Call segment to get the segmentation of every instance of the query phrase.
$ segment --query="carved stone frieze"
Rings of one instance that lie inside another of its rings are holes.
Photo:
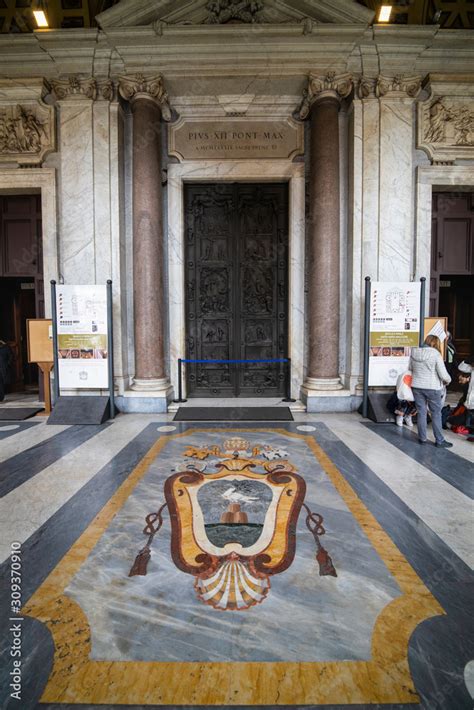
[[[118,87],[120,95],[126,100],[131,102],[141,96],[145,96],[154,100],[159,104],[164,119],[167,121],[171,120],[171,109],[169,103],[168,95],[164,87],[161,75],[155,75],[150,77],[146,77],[142,74],[137,74],[133,75],[120,77]]]
[[[439,75],[434,75],[427,81],[427,87],[431,94],[428,100],[418,105],[417,147],[425,151],[433,162],[438,163],[452,162],[457,159],[474,159],[474,82],[472,77],[450,77]]]
[[[84,78],[74,75],[73,75],[63,79],[53,80],[51,83],[54,93],[59,100],[70,99],[83,99],[85,98],[93,100],[97,99],[97,81],[93,78]]]
[[[54,121],[53,108],[39,102],[26,102],[19,104],[6,104],[2,101],[0,105],[0,162],[14,162],[24,165],[40,164],[46,154],[54,149]]]
[[[380,98],[388,96],[392,97],[402,97],[406,96],[410,98],[416,98],[421,89],[421,76],[411,76],[399,75],[392,77],[387,77],[380,74],[375,81],[375,95]]]
[[[310,74],[308,78],[308,86],[303,93],[303,99],[299,109],[299,117],[303,120],[308,117],[312,105],[318,100],[326,96],[330,96],[340,100],[346,97],[351,93],[353,86],[352,75],[347,73],[338,75],[332,71],[324,75],[320,75]]]
[[[205,5],[208,13],[205,24],[224,24],[231,21],[239,21],[243,23],[255,23],[260,21],[260,13],[263,8],[264,4],[261,0],[212,0]]]

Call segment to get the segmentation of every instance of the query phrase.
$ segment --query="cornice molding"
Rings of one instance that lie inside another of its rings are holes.
[[[131,103],[140,97],[154,100],[159,106],[164,119],[167,121],[171,121],[171,110],[168,95],[163,84],[163,77],[159,74],[148,77],[142,74],[138,73],[133,75],[119,77],[118,86],[120,96]]]
[[[340,101],[351,93],[353,86],[353,79],[351,74],[347,73],[341,74],[332,71],[322,75],[310,74],[308,78],[308,86],[303,92],[303,98],[298,113],[300,119],[303,120],[308,117],[312,106],[318,101],[324,98],[330,97]]]

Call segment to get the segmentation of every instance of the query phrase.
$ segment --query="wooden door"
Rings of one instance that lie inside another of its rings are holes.
[[[448,316],[448,326],[453,336],[458,352],[458,359],[465,359],[474,352],[474,193],[467,192],[449,193],[433,193],[432,266],[430,296],[430,315]]]
[[[186,277],[186,357],[190,359],[213,360],[264,360],[285,358],[287,351],[288,295],[287,279],[288,265],[288,209],[287,186],[283,184],[221,184],[188,185],[185,190]],[[189,396],[216,396],[224,397],[279,396],[284,394],[284,364],[255,362],[246,364],[199,363],[187,366],[187,389]]]
[[[41,202],[39,193],[32,195],[0,195],[0,331],[0,336],[8,342],[14,353],[13,378],[9,391],[17,391],[29,386],[37,386],[38,380],[37,365],[28,365],[26,347],[26,318],[44,317],[44,299],[41,218]]]

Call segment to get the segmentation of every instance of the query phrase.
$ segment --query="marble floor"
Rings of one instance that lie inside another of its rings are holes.
[[[293,423],[174,423],[170,415],[122,415],[100,427],[48,426],[43,416],[20,422],[0,422],[1,679],[0,708],[236,707],[375,708],[472,709],[474,705],[473,563],[474,559],[474,445],[447,431],[454,446],[448,451],[418,444],[414,431],[365,421],[357,414],[309,415],[295,410]]]

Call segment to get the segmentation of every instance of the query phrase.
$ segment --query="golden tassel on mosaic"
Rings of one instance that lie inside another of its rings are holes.
[[[146,516],[146,525],[143,531],[144,534],[148,535],[148,540],[146,545],[140,550],[135,559],[128,576],[145,576],[147,573],[147,568],[151,555],[151,544],[155,535],[157,534],[163,524],[162,511],[167,507],[167,503],[164,503],[156,513],[151,513]]]
[[[257,575],[250,570],[249,562],[245,561],[236,553],[230,553],[221,563],[217,570],[207,577],[197,577],[194,585],[199,599],[217,609],[224,610],[244,610],[261,602],[266,596],[270,587],[268,575]]]
[[[303,503],[303,507],[307,510],[306,524],[313,536],[317,547],[316,560],[319,566],[319,572],[320,576],[332,576],[337,577],[337,573],[330,556],[323,546],[321,544],[319,537],[325,534],[325,529],[322,524],[324,518],[319,514],[313,513],[305,503]]]

